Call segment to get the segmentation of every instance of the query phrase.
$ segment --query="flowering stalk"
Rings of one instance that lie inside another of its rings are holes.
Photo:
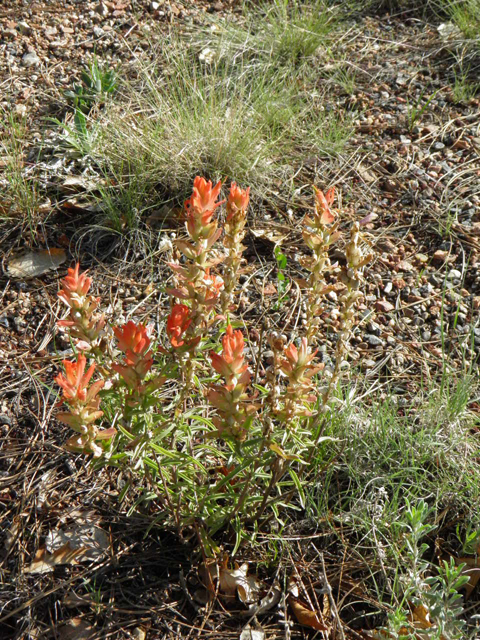
[[[247,365],[244,360],[244,339],[241,331],[233,331],[232,325],[228,325],[222,341],[223,351],[221,355],[211,350],[210,355],[213,368],[225,379],[225,384],[212,386],[207,395],[209,401],[217,410],[218,416],[212,419],[218,431],[213,435],[224,437],[229,436],[240,442],[246,439],[248,427],[251,421],[251,415],[256,408],[252,405],[246,403],[247,396],[244,391],[249,384],[251,376]]]
[[[330,207],[334,199],[334,188],[329,189],[325,194],[314,186],[315,194],[315,209],[313,217],[306,216],[304,220],[305,227],[302,233],[305,242],[312,251],[312,256],[302,261],[302,265],[310,271],[310,276],[308,281],[309,289],[307,309],[306,328],[307,343],[311,343],[316,332],[320,321],[319,316],[322,311],[322,299],[333,287],[325,283],[325,275],[329,270],[331,266],[328,254],[330,246],[338,239],[337,224],[330,225],[335,222],[336,215],[331,211]]]
[[[241,263],[244,247],[242,241],[245,235],[246,211],[248,206],[250,187],[243,191],[234,181],[231,186],[226,208],[227,214],[225,228],[224,246],[227,247],[228,253],[224,266],[224,289],[221,295],[221,300],[222,312],[224,315],[231,309],[234,302],[234,292],[238,279],[238,271]]]
[[[85,373],[86,359],[84,355],[80,354],[75,362],[64,360],[65,375],[60,374],[54,379],[63,390],[63,395],[59,404],[67,403],[69,410],[57,414],[57,418],[69,426],[80,435],[68,439],[65,447],[72,452],[93,453],[94,457],[102,456],[103,450],[95,441],[112,438],[116,432],[115,428],[99,430],[95,423],[103,414],[99,407],[101,401],[97,394],[104,386],[104,380],[95,381],[88,389],[89,382],[95,369],[94,362]]]
[[[182,300],[186,304],[174,304],[167,322],[167,329],[172,345],[179,356],[179,364],[184,376],[184,382],[180,403],[184,401],[188,391],[193,385],[196,362],[194,356],[196,348],[210,325],[215,307],[219,301],[223,283],[222,279],[211,273],[211,268],[221,260],[211,260],[209,254],[213,246],[221,234],[217,221],[213,219],[215,209],[226,201],[217,202],[222,185],[220,181],[213,187],[212,182],[198,176],[194,179],[193,192],[190,198],[185,201],[186,227],[189,241],[177,240],[176,245],[185,258],[184,264],[174,263],[169,265],[178,277],[178,286],[168,291],[171,296]]]
[[[58,293],[58,297],[71,309],[68,319],[58,321],[57,325],[61,327],[68,327],[70,336],[76,341],[77,348],[84,351],[91,351],[97,355],[102,353],[101,339],[105,323],[104,316],[95,313],[101,298],[95,298],[88,294],[92,281],[85,273],[80,274],[80,266],[78,262],[74,269],[69,268],[67,276],[60,282],[64,286]]]
[[[189,337],[194,339],[203,335],[208,324],[208,319],[219,298],[223,282],[220,278],[211,274],[210,270],[218,261],[209,260],[209,252],[221,234],[217,220],[212,220],[215,209],[225,201],[217,202],[221,187],[220,181],[213,188],[211,182],[197,176],[194,181],[193,193],[189,199],[185,201],[185,207],[187,219],[186,228],[190,241],[177,241],[176,246],[186,258],[185,264],[174,263],[170,265],[176,274],[179,282],[179,286],[168,291],[171,296],[186,301],[190,309],[190,322],[187,331]]]
[[[120,328],[113,327],[113,331],[118,340],[118,347],[124,354],[124,360],[122,364],[116,363],[112,364],[112,369],[118,373],[123,379],[130,390],[131,400],[135,405],[134,397],[138,400],[140,396],[148,395],[160,386],[166,379],[161,376],[149,381],[148,384],[144,384],[144,380],[147,374],[151,369],[153,362],[149,329],[140,323],[136,324],[132,321],[130,321]]]
[[[345,254],[347,265],[342,269],[341,279],[346,288],[339,298],[340,308],[340,330],[337,340],[335,354],[335,366],[328,387],[323,396],[324,406],[331,392],[338,382],[342,364],[346,357],[349,342],[355,318],[355,304],[364,296],[360,289],[361,285],[364,281],[363,268],[373,258],[372,254],[365,254],[363,247],[363,239],[360,229],[360,222],[354,222],[350,230],[350,239],[345,248]]]
[[[285,402],[283,411],[281,415],[287,427],[292,428],[294,420],[297,417],[313,415],[307,403],[315,402],[316,397],[312,392],[313,390],[312,377],[324,368],[323,364],[317,366],[310,364],[317,352],[309,353],[307,337],[303,337],[301,341],[300,350],[292,343],[284,349],[284,357],[280,364],[281,371],[288,377],[289,383],[285,393]]]

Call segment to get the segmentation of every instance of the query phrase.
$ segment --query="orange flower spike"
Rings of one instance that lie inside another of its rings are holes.
[[[81,308],[92,283],[92,279],[86,276],[86,273],[79,274],[80,266],[78,262],[74,269],[70,268],[68,270],[67,275],[61,282],[63,288],[58,293],[58,297],[62,300],[69,306],[75,308]]]
[[[121,350],[128,355],[130,352],[137,355],[143,355],[149,348],[151,341],[148,335],[148,331],[146,327],[140,323],[137,325],[132,321],[130,321],[120,328],[113,328],[114,333],[118,340],[118,345]]]
[[[230,189],[230,193],[227,202],[226,210],[227,212],[227,220],[232,219],[238,212],[242,212],[244,214],[248,206],[249,200],[250,187],[244,190],[237,186],[235,182],[232,182]]]
[[[300,349],[299,349],[292,343],[283,351],[286,358],[281,364],[282,371],[288,376],[293,376],[294,379],[298,380],[304,376],[311,377],[316,373],[323,369],[323,365],[315,366],[310,365],[310,363],[314,358],[317,352],[317,350],[309,354],[307,338],[302,338]]]
[[[186,305],[180,304],[173,305],[173,307],[167,321],[167,333],[170,339],[170,341],[173,347],[179,347],[185,343],[180,337],[186,332],[192,321],[190,317],[190,309]]]
[[[315,206],[317,214],[320,218],[320,222],[323,224],[330,224],[335,221],[335,216],[330,209],[330,205],[333,203],[335,191],[334,187],[330,188],[325,195],[321,190],[314,187],[315,195]]]
[[[244,373],[248,367],[244,362],[243,349],[244,351],[244,340],[242,332],[238,330],[234,332],[231,325],[227,325],[226,335],[222,338],[223,354],[219,355],[213,351],[209,352],[212,361],[212,365],[217,372],[226,378],[228,385],[233,377],[237,377]]]
[[[231,325],[229,324],[226,330],[226,335],[222,339],[223,350],[224,356],[228,363],[232,363],[236,359],[243,359],[244,341],[243,335],[240,330],[234,331]]]
[[[193,193],[191,197],[185,201],[185,207],[187,214],[187,220],[186,224],[187,230],[191,238],[195,242],[201,239],[209,239],[209,247],[217,240],[221,233],[217,228],[217,223],[211,221],[215,209],[226,201],[215,202],[218,197],[222,185],[220,181],[213,188],[211,180],[207,182],[204,178],[197,176],[194,181]]]
[[[216,203],[222,185],[220,180],[212,189],[212,181],[207,181],[202,177],[198,176],[194,179],[193,194],[189,199],[185,201],[185,208],[189,211],[193,209],[197,212],[213,213],[216,208],[225,202],[225,200]]]
[[[95,369],[95,362],[91,365],[85,374],[86,359],[84,355],[80,354],[76,362],[66,360],[62,361],[65,368],[65,376],[61,373],[54,379],[63,390],[63,395],[65,400],[76,400],[82,402],[87,401],[87,393],[86,389]],[[94,386],[96,392],[101,388],[97,382]],[[88,393],[89,399],[92,397],[92,393]]]

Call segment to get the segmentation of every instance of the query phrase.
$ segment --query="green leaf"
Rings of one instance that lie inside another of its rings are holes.
[[[81,74],[81,78],[85,85],[90,89],[92,88],[93,84],[92,79],[89,74],[86,70],[83,70]]]
[[[82,137],[86,137],[88,132],[87,129],[87,124],[86,118],[84,114],[80,109],[75,109],[74,121],[77,131]]]
[[[291,477],[298,491],[299,495],[300,503],[303,509],[304,508],[305,508],[306,501],[305,500],[305,494],[300,480],[297,475],[293,469],[289,468],[289,474]]]

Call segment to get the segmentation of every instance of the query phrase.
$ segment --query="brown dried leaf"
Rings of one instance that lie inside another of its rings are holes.
[[[248,564],[245,563],[232,569],[228,569],[228,556],[226,555],[219,565],[215,560],[201,566],[199,572],[200,577],[205,587],[211,591],[216,592],[218,584],[218,592],[225,597],[229,598],[233,598],[238,594],[239,599],[245,604],[253,603],[257,600],[261,586],[254,576],[247,576],[248,568]]]
[[[35,574],[42,574],[53,570],[56,565],[69,564],[75,564],[77,556],[84,552],[84,548],[73,548],[68,542],[53,553],[49,553],[46,546],[41,547],[37,552],[33,561],[29,566],[24,569],[24,573]]]
[[[258,602],[250,605],[248,611],[243,614],[249,616],[258,615],[262,614],[268,611],[277,604],[280,600],[282,592],[278,584],[272,587],[262,599]]]
[[[288,233],[282,232],[278,230],[273,229],[270,227],[268,228],[259,228],[250,230],[253,236],[258,239],[271,243],[277,246],[281,245],[288,235]]]
[[[430,615],[428,609],[423,605],[419,605],[414,608],[410,617],[410,621],[416,629],[427,629],[432,628],[433,624],[430,620]]]
[[[65,249],[53,248],[40,251],[30,252],[9,261],[7,268],[8,273],[11,277],[20,278],[29,278],[36,277],[50,270],[58,268],[66,259]]]
[[[266,283],[264,287],[263,288],[263,295],[267,296],[274,295],[277,293],[277,289],[273,283]]]
[[[93,626],[80,618],[73,618],[66,624],[61,626],[58,630],[58,637],[62,640],[90,640],[93,638],[95,630]]]
[[[65,530],[61,530],[51,531],[47,536],[46,541],[46,545],[49,551],[53,552],[67,544],[71,545],[71,548],[80,550],[81,559],[86,560],[97,561],[105,556],[109,548],[109,539],[107,534],[104,530],[90,522],[83,522],[81,519],[79,522]]]
[[[319,612],[311,610],[307,604],[301,601],[290,594],[288,597],[288,601],[297,620],[300,624],[320,631],[329,632],[331,629],[331,625],[326,623],[323,619],[323,615]]]

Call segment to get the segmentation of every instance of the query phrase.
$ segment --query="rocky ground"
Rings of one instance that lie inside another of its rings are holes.
[[[8,262],[22,250],[62,247],[71,265],[83,246],[77,242],[93,210],[85,206],[84,184],[71,179],[82,175],[82,162],[59,151],[56,128],[45,123],[44,117],[71,118],[62,91],[70,89],[93,52],[113,66],[134,63],[168,27],[201,23],[207,12],[222,16],[238,9],[237,2],[104,1],[51,0],[37,3],[8,1],[0,10],[0,78],[4,141],[9,139],[9,115],[24,127],[23,175],[39,183],[35,218],[26,219],[10,201],[1,199],[0,244],[3,256],[0,311],[0,510],[2,521],[0,635],[5,638],[91,638],[194,637],[239,637],[240,623],[223,613],[206,613],[191,599],[188,579],[178,578],[188,571],[188,553],[174,538],[152,531],[143,539],[143,521],[124,518],[108,475],[94,489],[81,461],[74,461],[60,448],[65,436],[52,419],[54,394],[49,385],[60,361],[55,351],[69,346],[55,341],[58,277],[54,271],[33,279],[9,277]],[[345,220],[371,215],[367,228],[376,259],[368,270],[366,298],[350,359],[367,381],[386,382],[399,405],[415,403],[419,378],[429,379],[444,367],[446,353],[452,376],[477,365],[480,348],[480,99],[473,97],[463,100],[455,96],[454,46],[440,27],[408,14],[358,18],[345,41],[351,81],[340,80],[334,63],[324,67],[319,81],[331,87],[328,109],[356,110],[355,130],[347,152],[334,164],[314,158],[303,169],[321,187],[335,183],[342,193]],[[295,222],[310,205],[306,198],[297,212],[282,204],[280,213],[256,211],[247,240],[247,258],[260,255],[265,266],[251,277],[256,296],[242,311],[251,318],[268,315],[272,323],[289,335],[302,319],[292,282],[302,274],[298,260],[300,237]],[[102,521],[111,539],[98,541],[97,570],[103,591],[111,589],[112,602],[95,603],[95,584],[87,601],[80,602],[73,587],[92,576],[84,565],[33,576],[28,570],[48,530],[78,524],[87,529]],[[104,263],[92,249],[80,256],[91,268],[99,291],[119,316],[135,309],[136,316],[159,319],[159,299],[150,292],[160,278],[135,263],[135,250],[120,244]],[[282,309],[274,309],[277,282],[274,243],[287,255],[292,292]],[[269,637],[288,637],[282,610],[263,627]],[[320,337],[322,358],[328,366],[330,333],[326,329]],[[0,157],[0,180],[5,178],[12,158]],[[329,309],[325,315],[325,327],[336,322]],[[295,540],[297,560],[303,559],[304,549]],[[117,536],[127,528],[128,536],[119,543]],[[291,637],[303,637],[302,631],[293,629]],[[178,553],[178,561],[172,569],[171,556]],[[479,403],[470,408],[480,413]]]

